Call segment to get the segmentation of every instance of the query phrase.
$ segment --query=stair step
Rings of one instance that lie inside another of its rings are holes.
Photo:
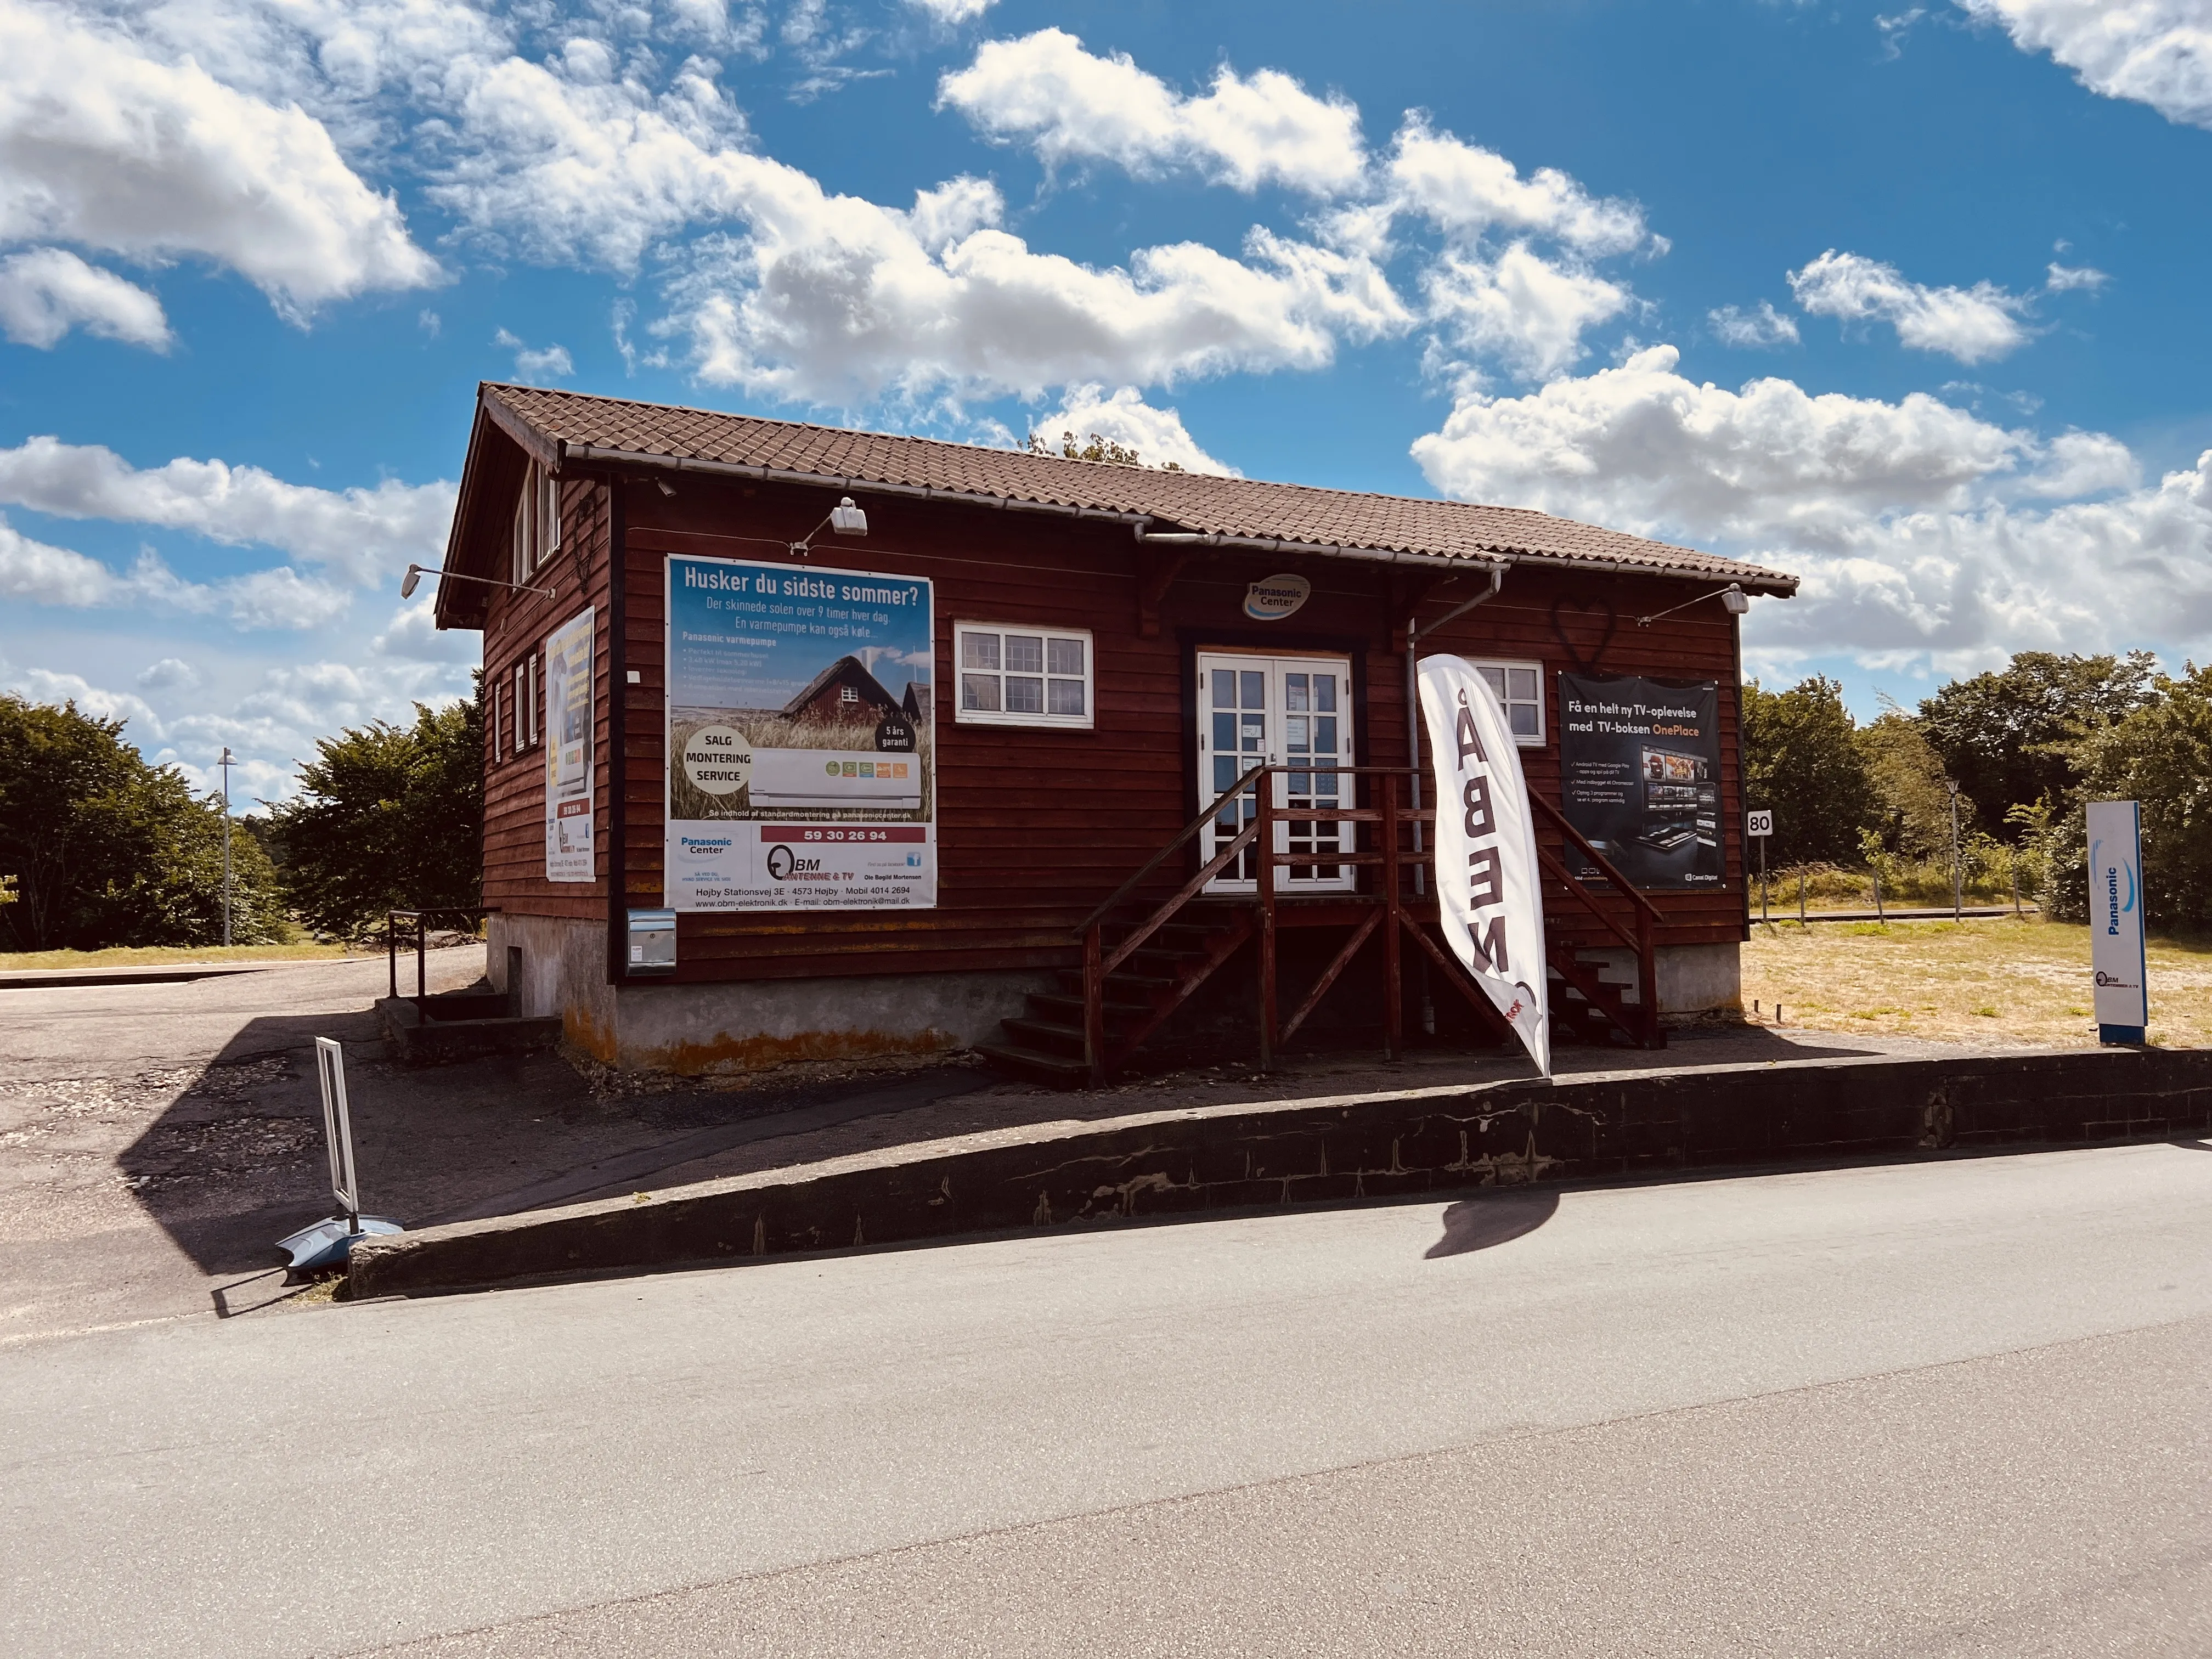
[[[1135,974],[1124,968],[1109,975],[1106,981],[1109,1000],[1116,997],[1135,1004],[1152,993],[1170,989],[1175,981],[1170,977]],[[1059,981],[1066,992],[1080,1001],[1083,993],[1083,977],[1081,969],[1056,969]]]
[[[1072,1060],[1064,1056],[1039,1051],[1011,1043],[976,1043],[975,1051],[999,1067],[1026,1080],[1045,1083],[1050,1086],[1072,1089],[1084,1087],[1089,1076],[1086,1064],[1079,1058]]]
[[[1079,1063],[1084,1054],[1084,1034],[1080,1024],[1063,1024],[1054,1022],[1027,1018],[1008,1018],[1000,1023],[1010,1037],[1024,1048],[1069,1056]]]
[[[1085,1004],[1081,995],[1031,992],[1026,995],[1030,1016],[1054,1023],[1076,1025],[1079,1029],[1085,1015]],[[1132,1000],[1117,1000],[1112,994],[1120,988],[1109,980],[1104,1010],[1108,1020],[1139,1018],[1152,1012],[1149,1004]]]

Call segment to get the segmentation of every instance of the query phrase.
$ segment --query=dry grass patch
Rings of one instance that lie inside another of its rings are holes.
[[[1785,1025],[1976,1042],[2011,1042],[2052,1046],[2094,1046],[2097,1032],[2091,1006],[2088,929],[2084,926],[1999,918],[1987,921],[1842,924],[1755,923],[1742,957],[1746,1012],[1756,999],[1761,1018],[1771,1020],[1778,1002]],[[2212,1045],[2212,941],[2158,939],[2148,949],[2150,1042],[2173,1048]]]
[[[209,946],[116,947],[91,951],[61,950],[0,954],[0,971],[51,970],[137,966],[210,965],[277,961],[331,960],[367,954],[381,954],[381,946],[370,952],[339,943]]]

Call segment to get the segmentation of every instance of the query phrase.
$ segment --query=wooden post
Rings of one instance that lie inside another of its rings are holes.
[[[1394,772],[1382,776],[1382,815],[1379,827],[1384,941],[1384,1027],[1386,1059],[1394,1061],[1401,1056],[1403,1033],[1399,842],[1399,779]]]
[[[1650,914],[1639,905],[1636,908],[1642,1045],[1649,1049],[1662,1046],[1662,1041],[1656,982],[1655,933]]]
[[[1278,1032],[1275,893],[1275,823],[1273,794],[1274,771],[1268,768],[1255,779],[1255,872],[1260,915],[1259,963],[1260,1036],[1260,1068],[1263,1073],[1272,1070]]]
[[[1084,1046],[1089,1088],[1102,1087],[1106,1079],[1106,1056],[1103,955],[1103,921],[1094,923],[1085,930],[1083,944]]]

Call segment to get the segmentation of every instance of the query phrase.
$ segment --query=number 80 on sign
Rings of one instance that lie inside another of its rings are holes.
[[[1747,811],[1746,817],[1746,834],[1748,838],[1770,838],[1773,832],[1773,814],[1771,809]]]

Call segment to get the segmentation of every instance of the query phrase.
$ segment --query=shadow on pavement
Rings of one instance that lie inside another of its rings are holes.
[[[1559,1190],[1530,1188],[1492,1193],[1452,1203],[1446,1207],[1442,1217],[1443,1237],[1425,1253],[1425,1259],[1433,1260],[1474,1252],[1504,1244],[1533,1232],[1550,1220],[1559,1207]]]

